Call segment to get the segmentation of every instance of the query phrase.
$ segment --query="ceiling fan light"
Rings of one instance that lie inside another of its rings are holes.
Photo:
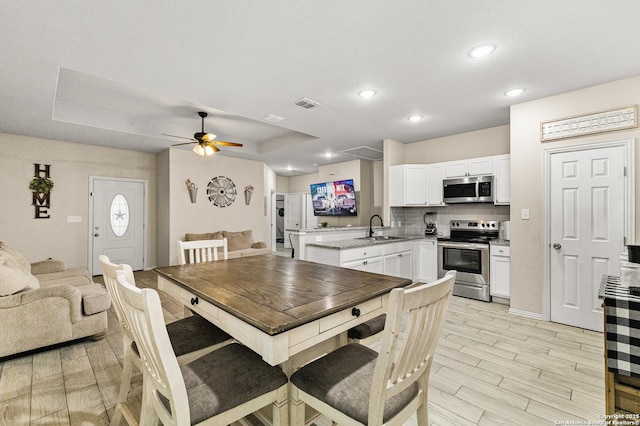
[[[194,146],[193,151],[195,153],[201,156],[209,156],[214,154],[215,152],[213,148],[208,144],[198,144]]]

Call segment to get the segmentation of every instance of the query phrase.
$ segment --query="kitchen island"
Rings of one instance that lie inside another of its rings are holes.
[[[437,279],[437,241],[435,237],[426,237],[422,235],[410,235],[408,236],[376,236],[372,238],[363,237],[322,242],[307,243],[305,249],[306,260],[324,264],[411,279],[415,281],[432,281]]]
[[[345,226],[343,227],[324,227],[308,229],[285,229],[290,236],[295,258],[303,260],[307,260],[306,253],[307,244],[327,242],[365,237],[368,236],[369,226]],[[388,227],[374,226],[373,229],[376,234],[393,232],[394,228]]]

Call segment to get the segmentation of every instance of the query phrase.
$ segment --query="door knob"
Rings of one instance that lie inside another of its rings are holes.
[[[557,243],[554,243],[553,246],[554,249],[559,249],[561,248],[561,244]]]
[[[99,233],[95,233],[94,236],[94,237],[98,237],[101,235]]]

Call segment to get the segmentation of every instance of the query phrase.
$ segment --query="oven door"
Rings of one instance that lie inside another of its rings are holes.
[[[443,277],[448,270],[457,270],[456,282],[462,282],[472,284],[489,285],[489,244],[484,244],[457,242],[438,242],[438,276]]]

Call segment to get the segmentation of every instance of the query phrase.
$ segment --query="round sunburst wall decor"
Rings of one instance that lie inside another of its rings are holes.
[[[207,194],[210,201],[212,202],[214,206],[221,207],[227,207],[233,203],[237,194],[236,186],[230,178],[223,176],[219,176],[211,179],[207,187]]]

